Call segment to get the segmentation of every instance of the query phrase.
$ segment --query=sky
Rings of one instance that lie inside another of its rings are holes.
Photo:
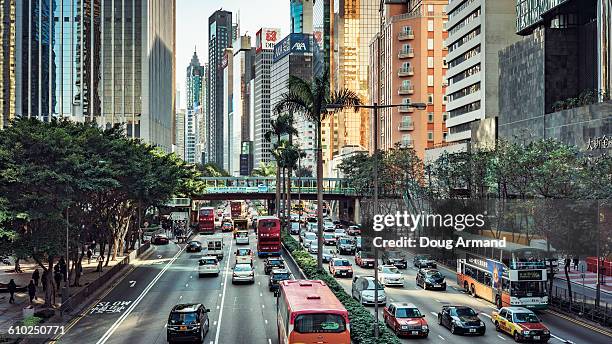
[[[176,78],[177,88],[181,94],[181,101],[180,108],[184,107],[186,69],[196,48],[201,65],[208,59],[208,19],[213,12],[221,8],[233,12],[234,22],[236,22],[239,10],[240,18],[241,35],[248,34],[252,37],[252,45],[255,45],[255,34],[261,27],[281,28],[281,38],[289,34],[290,16],[289,0],[176,0],[177,5],[176,16],[176,65],[177,71]]]

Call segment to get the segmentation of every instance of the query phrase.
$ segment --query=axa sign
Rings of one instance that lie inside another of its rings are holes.
[[[310,45],[311,39],[311,35],[298,33],[294,33],[289,35],[275,45],[274,52],[274,60],[277,60],[289,54],[289,53],[296,54],[306,54],[311,52]]]

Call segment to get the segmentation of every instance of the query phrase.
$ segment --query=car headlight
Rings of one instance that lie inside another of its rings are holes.
[[[546,335],[550,334],[551,333],[547,330],[545,330],[542,332]]]
[[[428,326],[427,325],[423,325],[422,328],[422,330],[428,330]]]
[[[480,321],[480,326],[485,326],[484,322],[482,321]]]
[[[409,328],[407,325],[403,325],[402,324],[401,329],[406,330]]]
[[[530,333],[530,331],[528,330],[524,330],[523,333],[523,335],[529,335]]]

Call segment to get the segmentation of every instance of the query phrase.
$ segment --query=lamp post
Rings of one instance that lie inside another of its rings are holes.
[[[378,113],[379,109],[403,107],[410,107],[419,110],[423,110],[428,107],[425,103],[388,104],[381,105],[375,102],[371,105],[358,105],[353,108],[360,109],[372,109],[374,118],[373,123],[373,133],[374,137],[373,142],[374,169],[373,176],[373,212],[374,214],[378,213],[379,207],[379,179],[378,181],[379,151],[378,139],[379,133],[379,123],[380,119]],[[378,289],[378,251],[376,247],[374,247],[374,277],[375,281],[374,298],[375,320],[374,329],[374,334],[375,338],[379,338],[379,312]],[[325,107],[329,110],[333,110],[343,108],[343,107],[337,104],[329,104]]]

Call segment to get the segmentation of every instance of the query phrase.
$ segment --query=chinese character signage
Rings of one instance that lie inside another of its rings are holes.
[[[608,149],[612,148],[612,136],[609,137],[605,135],[598,137],[592,137],[588,138],[587,145],[587,150],[593,150]]]
[[[281,33],[280,29],[274,28],[262,28],[257,32],[256,37],[256,52],[260,52],[262,50],[273,50],[275,45],[281,37]]]

